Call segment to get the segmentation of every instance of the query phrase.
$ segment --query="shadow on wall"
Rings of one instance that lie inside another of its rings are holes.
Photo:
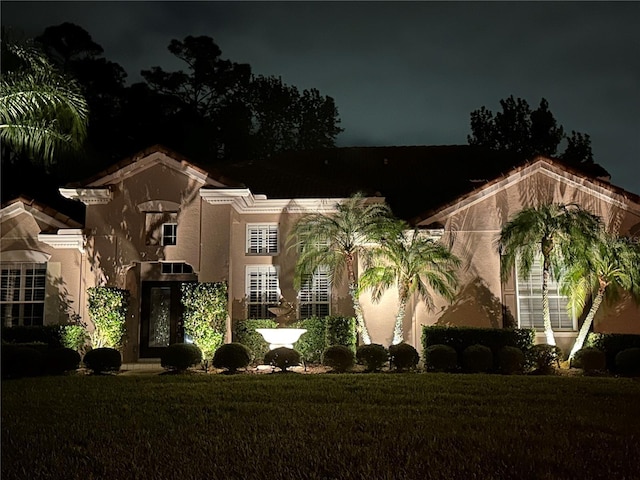
[[[446,308],[443,315],[437,320],[436,325],[462,326],[500,328],[514,326],[515,320],[509,310],[504,308],[500,300],[492,293],[483,280],[479,277],[475,277],[475,279],[466,285],[459,293],[455,302]]]

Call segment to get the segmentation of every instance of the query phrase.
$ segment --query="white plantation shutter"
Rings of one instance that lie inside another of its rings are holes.
[[[325,267],[320,267],[315,271],[313,275],[303,279],[303,283],[298,295],[300,318],[306,318],[314,316],[321,317],[330,315],[330,308],[331,288],[329,280],[329,270]]]
[[[542,256],[534,261],[529,275],[525,278],[517,274],[518,313],[519,325],[522,328],[536,328],[539,332],[543,331],[542,298]],[[551,278],[549,284],[549,303],[551,323],[554,330],[576,330],[573,314],[569,314],[567,310],[568,298],[560,294],[558,284]]]
[[[265,266],[248,266],[246,272],[246,284],[247,310],[248,318],[268,318],[273,316],[268,310],[268,308],[277,305],[280,295],[278,279],[276,267],[270,265]]]
[[[247,253],[254,254],[271,254],[278,253],[278,224],[247,224]]]
[[[43,325],[46,281],[46,263],[28,263],[10,263],[2,265],[0,279],[0,311],[3,326],[14,326],[23,325],[28,326]]]

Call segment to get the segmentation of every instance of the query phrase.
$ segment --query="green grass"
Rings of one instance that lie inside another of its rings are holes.
[[[640,382],[628,379],[581,377],[542,377],[435,374],[377,374],[323,375],[276,374],[270,375],[112,376],[102,377],[79,376],[26,379],[2,382],[2,479],[13,479],[375,479],[472,478],[536,479],[638,478],[640,451]]]

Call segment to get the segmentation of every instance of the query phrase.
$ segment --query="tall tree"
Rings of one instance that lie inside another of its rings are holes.
[[[457,282],[456,269],[460,263],[459,259],[447,248],[433,239],[427,237],[417,229],[410,231],[404,222],[398,222],[390,235],[384,237],[371,253],[371,263],[365,270],[359,280],[360,290],[371,289],[374,302],[379,301],[385,291],[394,285],[397,287],[399,304],[396,316],[392,341],[394,345],[403,342],[403,325],[407,305],[411,297],[416,294],[426,305],[430,312],[434,307],[433,292],[450,301],[454,299]]]
[[[640,245],[626,238],[602,232],[596,241],[586,247],[582,255],[578,256],[575,261],[563,276],[562,291],[570,299],[569,307],[582,311],[591,299],[591,304],[569,356],[571,360],[578,350],[582,348],[596,314],[604,300],[614,301],[619,299],[622,290],[631,293],[636,302],[640,302]]]
[[[593,159],[588,135],[572,132],[571,137],[566,136],[563,127],[559,125],[549,107],[547,100],[542,98],[537,109],[532,110],[526,100],[511,96],[506,99],[500,100],[501,110],[495,114],[484,106],[470,113],[471,133],[468,137],[468,144],[482,146],[495,150],[503,150],[513,152],[529,158],[539,155],[548,156],[558,156],[558,149],[563,140],[567,139],[567,147],[564,153],[560,155],[563,159],[574,164],[585,163],[592,163]]]
[[[330,283],[333,284],[346,276],[349,292],[356,317],[358,330],[364,344],[371,344],[371,339],[364,318],[359,299],[357,264],[358,259],[366,261],[369,254],[368,245],[380,239],[392,218],[391,211],[385,203],[368,203],[362,195],[358,194],[336,205],[336,212],[332,214],[313,213],[301,217],[293,227],[289,240],[300,252],[295,268],[294,285],[299,289],[303,280],[310,278],[310,274],[322,267],[329,268]]]
[[[502,255],[501,272],[503,280],[510,278],[517,261],[519,272],[523,277],[528,275],[536,258],[541,255],[543,259],[542,280],[542,311],[546,340],[549,345],[556,345],[550,317],[549,300],[549,282],[551,278],[559,279],[563,268],[567,267],[580,251],[584,251],[596,238],[601,225],[600,218],[575,205],[553,204],[546,204],[538,207],[528,207],[515,214],[513,218],[504,225],[499,235],[499,246]]]
[[[66,149],[80,149],[85,139],[88,119],[88,106],[75,80],[65,77],[56,70],[40,51],[31,45],[20,46],[3,41],[3,70],[0,82],[0,137],[4,146],[8,146],[16,152],[23,152],[36,161],[41,161],[46,167],[55,163],[57,154]]]

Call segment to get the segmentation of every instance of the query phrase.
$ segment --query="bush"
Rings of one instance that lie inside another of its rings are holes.
[[[235,373],[237,369],[247,367],[250,363],[252,359],[251,351],[245,345],[235,342],[234,343],[224,344],[217,349],[213,357],[212,364],[215,368],[226,369],[231,373]]]
[[[463,351],[462,360],[464,371],[476,373],[489,371],[492,367],[493,363],[493,355],[490,348],[483,345],[476,344],[468,347]]]
[[[623,350],[631,348],[640,348],[640,335],[628,334],[615,334],[589,333],[584,346],[597,348],[605,353],[607,369],[613,372],[617,372],[615,359],[617,354]]]
[[[92,341],[93,347],[100,347],[118,348],[124,345],[126,333],[126,318],[129,301],[129,291],[111,287],[92,287],[88,289],[88,299],[89,315],[95,326],[95,330],[92,337]]]
[[[323,351],[325,350],[326,332],[326,318],[311,317],[306,319],[300,320],[293,324],[291,328],[301,328],[307,330],[294,345],[296,350],[300,352],[305,361],[309,363],[320,363]]]
[[[264,328],[276,328],[278,324],[274,320],[266,319],[250,319],[248,320],[242,320],[235,323],[233,335],[234,342],[241,343],[249,348],[252,354],[252,361],[255,359],[262,359],[269,351],[269,345],[260,334],[254,330]]]
[[[404,342],[399,344],[389,346],[389,352],[390,362],[396,370],[401,371],[407,369],[412,369],[416,367],[419,361],[419,355],[416,349],[412,346]]]
[[[197,345],[188,343],[177,343],[168,346],[161,354],[161,366],[164,368],[169,370],[184,371],[193,366],[201,364],[202,358],[202,352]]]
[[[365,365],[367,372],[372,372],[379,371],[389,359],[389,354],[386,348],[379,344],[370,344],[368,345],[362,345],[357,348],[356,357],[358,363]]]
[[[493,368],[497,370],[498,366],[499,351],[506,346],[517,347],[524,352],[533,346],[536,332],[532,329],[510,329],[488,328],[460,327],[424,326],[422,333],[422,340],[423,352],[432,345],[441,344],[452,346],[460,357],[467,347],[478,344],[491,348],[494,360]]]
[[[435,345],[432,345],[425,349],[424,354],[424,361],[426,368],[430,371],[444,371],[446,372],[455,370],[457,367],[457,353],[455,349],[447,345],[439,344]]]
[[[331,368],[337,372],[342,373],[352,368],[355,363],[355,356],[352,350],[344,345],[334,345],[329,347],[324,351],[322,359],[322,364]]]
[[[560,348],[554,345],[542,344],[538,344],[530,348],[527,352],[526,357],[528,365],[533,368],[535,373],[546,374],[552,373],[554,370],[554,364],[559,368],[560,361],[562,357],[562,352]]]
[[[41,343],[45,344],[50,348],[60,348],[64,346],[62,341],[60,325],[44,325],[42,326],[24,326],[2,327],[2,340],[7,343],[18,344],[22,344]]]
[[[227,284],[223,282],[209,283],[204,282],[196,283],[191,282],[182,284],[181,302],[184,307],[183,318],[184,331],[201,351],[206,359],[211,358],[218,347],[223,344],[226,330],[226,322],[228,315],[228,303]]]
[[[343,345],[355,353],[357,345],[357,335],[355,318],[351,317],[330,316],[326,318],[326,329],[325,346]]]
[[[122,363],[121,353],[115,349],[107,347],[92,349],[86,353],[84,357],[83,362],[88,369],[93,371],[94,374],[101,374],[107,372],[119,371]]]
[[[76,350],[69,348],[61,348],[48,351],[45,356],[46,365],[45,366],[46,372],[50,374],[62,374],[66,372],[73,371],[78,369],[81,361],[81,356]]]
[[[37,376],[43,374],[44,354],[40,351],[34,348],[22,345],[3,344],[1,353],[2,367],[2,378],[4,379]]]
[[[620,351],[615,358],[615,365],[618,372],[624,375],[628,375],[633,376],[640,375],[640,348],[630,348]]]
[[[284,372],[290,367],[300,365],[301,359],[300,353],[293,349],[285,347],[280,347],[270,351],[265,356],[264,363],[279,368]]]
[[[584,347],[576,352],[571,363],[571,366],[583,369],[587,373],[597,371],[602,371],[606,370],[606,355],[600,350],[593,347]]]
[[[504,374],[508,374],[523,373],[525,362],[525,356],[522,350],[516,347],[506,346],[500,350],[498,355],[499,367],[499,371]]]
[[[84,325],[76,324],[72,324],[68,325],[59,325],[61,342],[62,346],[79,352],[84,350],[85,347],[90,338]]]

